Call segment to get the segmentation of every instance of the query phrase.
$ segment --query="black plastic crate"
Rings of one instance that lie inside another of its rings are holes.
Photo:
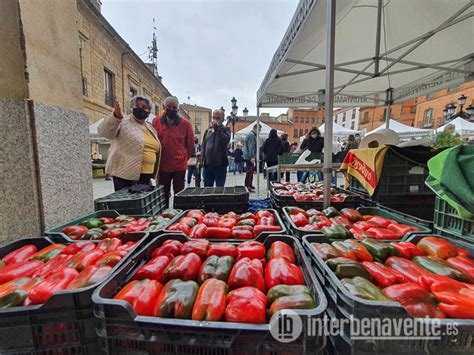
[[[403,240],[416,233],[430,233],[431,229],[425,225],[420,224],[416,219],[397,213],[393,213],[386,209],[378,207],[372,207],[364,206],[356,209],[363,215],[376,215],[391,219],[400,223],[401,223],[421,229],[417,232],[409,232],[404,236]],[[283,207],[283,220],[287,227],[287,228],[291,235],[301,238],[306,235],[316,235],[323,236],[323,232],[305,230],[296,226],[290,218],[287,209]],[[402,239],[398,240],[402,242]]]
[[[98,284],[79,289],[56,292],[45,304],[25,307],[13,307],[0,310],[0,353],[17,354],[21,353],[50,354],[95,354],[99,353],[98,337],[95,330],[99,321],[94,317],[91,297]],[[45,237],[43,238],[32,238],[15,241],[0,248],[0,259],[12,251],[32,243],[40,249],[55,243],[70,245],[56,237]],[[146,242],[147,233],[135,233],[124,237],[122,241],[137,241],[136,245],[112,270],[108,278],[122,266],[127,260],[134,253]]]
[[[208,212],[214,212],[223,213],[231,210],[237,213],[242,213],[248,211],[249,205],[249,193],[246,187],[242,186],[238,186],[234,187],[218,187],[196,188],[187,188],[174,196],[174,207],[182,210],[191,209],[202,209]]]
[[[82,222],[90,218],[117,218],[120,214],[116,211],[107,211],[97,211],[83,217],[48,230],[44,233],[48,236],[57,236],[61,237],[68,242],[74,242],[80,240],[74,240],[70,238],[65,234],[61,231],[68,226],[78,225]],[[160,230],[155,231],[151,232],[146,232],[150,237],[154,237],[160,234],[162,230],[166,229],[166,227],[175,222],[182,212],[181,210],[177,210],[176,216],[170,220],[171,221]],[[143,217],[157,216],[160,213],[158,213],[151,215],[129,215],[136,218]],[[133,232],[128,234],[134,234]]]
[[[115,210],[123,214],[156,214],[165,208],[164,191],[163,186],[159,186],[151,191],[135,193],[129,192],[128,189],[119,190],[107,196],[99,198],[94,201],[96,211],[103,210]]]
[[[424,324],[434,323],[439,324],[443,337],[439,340],[415,339],[393,340],[382,339],[360,340],[350,339],[350,323],[346,323],[344,327],[344,334],[331,338],[328,343],[337,348],[333,349],[336,353],[394,353],[422,353],[426,352],[439,353],[472,353],[472,346],[474,339],[474,320],[452,319],[444,319],[438,320],[418,318]],[[315,273],[325,292],[328,302],[327,313],[332,317],[343,319],[350,319],[350,317],[361,319],[366,318],[386,318],[397,319],[414,318],[397,302],[370,301],[351,295],[336,276],[314,250],[311,243],[318,243],[329,242],[326,238],[316,235],[303,236],[303,245],[311,260]],[[450,242],[474,255],[474,246],[457,240],[449,239]],[[409,237],[406,241],[416,243],[427,234],[416,234]],[[458,329],[457,334],[446,335],[455,325]]]
[[[276,222],[281,229],[281,232],[271,231],[265,231],[261,232],[259,236],[254,239],[207,239],[212,242],[217,242],[226,241],[239,243],[248,240],[258,240],[258,239],[266,236],[273,235],[287,234],[288,231],[285,224],[277,211],[273,209],[264,209],[273,213],[275,217]],[[180,218],[185,217],[189,210],[185,210],[173,219],[173,223],[168,224],[170,225],[179,221]],[[172,231],[165,229],[162,231],[165,233],[171,233],[175,234],[177,231]],[[226,213],[230,211],[228,210],[223,212]],[[181,233],[184,235],[184,233],[180,232]],[[200,210],[204,212],[204,210]],[[190,238],[193,239],[195,238]]]
[[[463,219],[457,214],[456,210],[445,201],[437,196],[435,204],[434,227],[436,231],[442,235],[466,240],[470,242],[474,242],[474,220],[467,220]]]
[[[173,239],[185,242],[191,239],[179,234],[165,234],[154,239],[146,246],[118,272],[98,289],[93,296],[95,315],[101,319],[101,328],[98,332],[104,343],[106,352],[111,353],[134,353],[149,354],[162,352],[167,353],[217,354],[296,353],[324,353],[326,338],[322,333],[314,336],[307,336],[307,318],[317,319],[323,316],[327,301],[321,288],[311,268],[308,260],[301,245],[295,238],[288,236],[274,235],[257,238],[268,248],[274,241],[283,241],[293,246],[298,263],[302,268],[306,283],[310,290],[317,306],[314,310],[294,310],[303,320],[303,331],[301,336],[292,343],[286,344],[276,341],[270,334],[268,324],[261,325],[227,322],[212,322],[171,319],[137,316],[129,304],[123,301],[111,299],[120,287],[129,281],[136,269],[146,262],[155,248],[163,244],[165,240]]]

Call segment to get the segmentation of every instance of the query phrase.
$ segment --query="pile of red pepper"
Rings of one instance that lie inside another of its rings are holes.
[[[109,218],[105,217],[99,218],[90,218],[83,221],[78,225],[74,225],[63,228],[62,232],[70,238],[74,240],[100,240],[106,238],[118,238],[125,234],[135,232],[152,232],[161,230],[170,223],[171,219],[175,217],[180,211],[174,210],[167,210],[157,216],[149,217],[134,217],[126,215],[121,215],[114,218]]]
[[[114,298],[127,301],[138,315],[211,321],[223,321],[262,324],[267,322],[268,317],[282,309],[308,309],[316,307],[309,290],[305,285],[301,268],[296,263],[296,259],[293,249],[289,244],[279,241],[274,241],[267,252],[263,243],[255,241],[247,241],[237,245],[225,242],[212,244],[206,240],[194,240],[183,243],[173,239],[169,239],[151,253],[149,261],[137,269],[132,280],[121,289]]]
[[[296,202],[313,202],[322,201],[324,198],[323,192],[324,188],[322,183],[304,183],[298,182],[294,183],[284,182],[279,183],[272,183],[273,193],[278,196],[292,196]],[[348,196],[347,194],[339,192],[336,188],[331,188],[331,195],[330,200],[333,202],[343,202]]]
[[[200,210],[190,210],[176,223],[166,229],[172,231],[180,231],[189,237],[193,238],[220,239],[252,239],[264,232],[281,232],[282,230],[278,223],[274,212],[267,210],[260,210],[254,214],[249,212],[239,215],[233,212],[222,215],[214,212],[205,213]]]
[[[417,244],[409,242],[394,242],[388,243],[380,242],[374,239],[336,241],[331,243],[312,243],[314,250],[341,281],[344,286],[355,296],[370,300],[383,301],[391,300],[399,302],[413,317],[447,318],[474,319],[474,259],[465,251],[455,246],[446,239],[432,236],[423,237]]]
[[[135,242],[128,242],[123,244],[121,240],[116,238],[107,238],[98,243],[88,241],[76,242],[69,245],[53,244],[40,250],[33,244],[28,244],[16,250],[11,252],[0,260],[0,308],[4,308],[42,304],[51,298],[55,292],[86,287],[102,281],[119,261],[135,246]]]
[[[297,207],[285,207],[290,219],[296,227],[306,231],[320,231],[327,237],[331,239],[342,239],[353,238],[358,239],[373,238],[383,240],[395,240],[402,239],[407,233],[420,230],[418,228],[400,223],[394,220],[380,216],[374,215],[363,215],[358,211],[354,209],[345,208],[338,211],[335,207],[330,207],[322,211],[311,209],[306,211]]]

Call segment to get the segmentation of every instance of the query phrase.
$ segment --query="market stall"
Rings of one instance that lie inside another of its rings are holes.
[[[432,130],[428,129],[423,129],[406,125],[399,122],[393,119],[390,119],[388,125],[382,125],[371,131],[370,131],[364,135],[367,136],[380,131],[383,129],[389,128],[399,135],[401,140],[409,140],[413,138],[419,138],[428,136],[432,134]]]

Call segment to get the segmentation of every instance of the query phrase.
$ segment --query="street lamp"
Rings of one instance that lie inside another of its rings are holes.
[[[234,96],[231,101],[232,106],[231,109],[231,115],[232,131],[232,135],[233,139],[232,144],[232,150],[234,150],[235,142],[235,124],[238,120],[238,119],[237,115],[238,111],[237,101]]]
[[[456,107],[457,106],[452,103],[448,104],[446,107],[443,111],[443,116],[445,120],[445,121],[449,121],[457,117],[460,117],[465,119],[470,120],[473,118],[474,114],[474,108],[471,103],[466,109],[467,110],[463,110],[463,108],[466,103],[467,98],[463,93],[458,99],[458,103],[460,108],[458,112],[456,114]]]
[[[247,108],[245,107],[243,111],[243,117],[248,117],[248,112],[249,112]]]
[[[225,116],[225,108],[224,110],[223,106],[221,106],[220,111],[222,111],[223,115],[224,118]]]

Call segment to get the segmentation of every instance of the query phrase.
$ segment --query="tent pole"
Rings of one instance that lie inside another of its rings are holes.
[[[327,0],[327,34],[326,57],[326,75],[325,98],[325,118],[324,141],[324,160],[323,164],[324,182],[324,208],[327,208],[330,204],[330,194],[332,175],[332,146],[333,124],[333,110],[334,88],[334,77],[335,55],[335,25],[336,0]]]
[[[386,106],[385,120],[386,128],[389,129],[389,124],[391,116],[391,106],[393,102],[392,96],[393,94],[393,90],[394,89],[390,88],[386,90],[386,98],[385,102]]]
[[[260,164],[260,149],[259,145],[260,125],[260,108],[261,107],[257,106],[257,130],[256,151],[256,159],[255,159],[257,175],[257,181],[256,192],[257,198],[255,199],[259,199],[260,195],[260,184],[259,186],[260,178],[260,174],[259,176],[260,170],[259,168]]]

